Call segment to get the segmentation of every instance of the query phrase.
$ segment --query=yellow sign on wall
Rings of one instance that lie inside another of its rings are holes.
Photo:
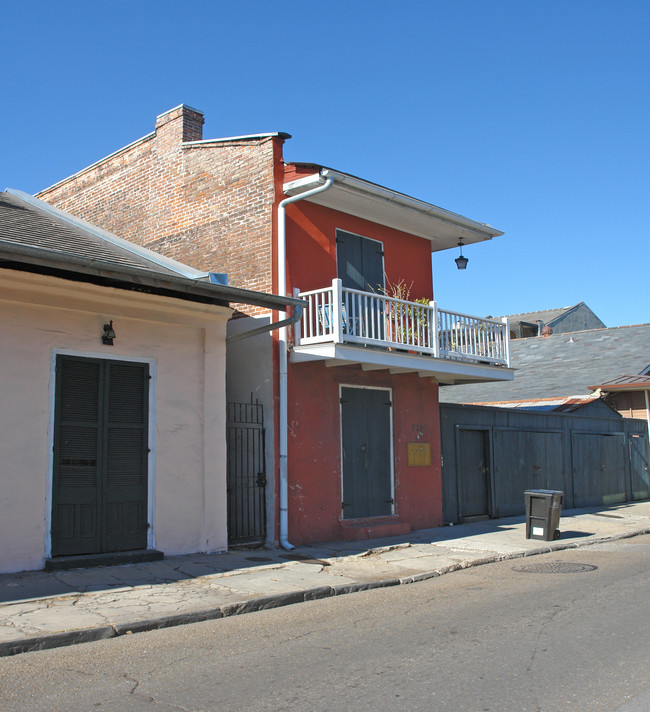
[[[409,442],[407,445],[407,450],[408,466],[431,466],[431,456],[430,443],[420,442]]]

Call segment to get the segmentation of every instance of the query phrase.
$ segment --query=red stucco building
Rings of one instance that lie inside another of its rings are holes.
[[[247,501],[229,500],[234,542],[255,540],[245,527],[266,515],[262,539],[289,545],[401,533],[442,524],[442,502],[438,384],[511,379],[507,323],[441,310],[432,298],[431,252],[487,240],[503,233],[488,226],[356,177],[318,165],[283,162],[282,147],[289,134],[276,133],[208,140],[202,139],[202,113],[183,105],[158,117],[154,132],[40,193],[38,197],[122,236],[201,269],[228,273],[230,285],[301,297],[306,301],[300,322],[268,330],[282,316],[246,306],[230,325],[228,353],[228,400],[263,408],[266,437],[265,455],[248,474],[234,473],[232,477],[255,478],[258,489],[265,485],[262,510]],[[229,447],[245,451],[240,461],[250,461],[249,447],[237,434]]]

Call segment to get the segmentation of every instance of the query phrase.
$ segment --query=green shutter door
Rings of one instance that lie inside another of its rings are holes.
[[[144,364],[63,356],[57,356],[56,376],[52,538],[52,556],[89,554],[147,548],[147,422],[148,365]]]
[[[384,276],[383,243],[337,229],[336,233],[337,253],[337,273],[342,282],[342,287],[380,295],[384,292]],[[348,315],[351,315],[356,326],[356,335],[371,339],[381,340],[385,339],[385,304],[379,300],[372,300],[370,304],[358,301],[355,297],[344,297]]]
[[[390,412],[391,408],[390,392],[386,390],[343,387],[341,391],[341,418],[343,461],[343,515],[345,519],[390,515],[393,511],[392,485]]]

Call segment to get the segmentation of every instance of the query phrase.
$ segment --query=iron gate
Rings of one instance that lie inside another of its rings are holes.
[[[227,486],[228,536],[229,544],[263,544],[266,537],[266,502],[265,435],[262,403],[227,403]]]

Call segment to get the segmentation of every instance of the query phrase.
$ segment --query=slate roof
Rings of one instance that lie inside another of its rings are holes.
[[[650,359],[650,324],[598,329],[567,333],[554,334],[548,337],[533,337],[511,341],[511,361],[515,372],[513,381],[470,384],[440,387],[440,401],[452,403],[481,403],[499,401],[550,398],[581,395],[590,393],[592,384],[601,384],[623,373],[638,373],[646,367]]]

